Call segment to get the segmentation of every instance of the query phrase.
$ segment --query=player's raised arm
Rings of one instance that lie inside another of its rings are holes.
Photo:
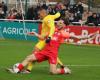
[[[50,30],[49,35],[49,37],[52,37],[53,33],[54,35],[55,29],[55,25],[54,20],[50,19],[47,21],[47,26],[48,26]]]
[[[46,23],[50,30],[49,33],[48,37],[46,41],[46,43],[50,42],[51,39],[55,31],[55,24],[54,20],[60,17],[60,13],[59,12],[57,13],[56,14],[51,16],[53,18],[49,18],[46,22]]]
[[[46,23],[49,28],[49,32],[47,40],[46,38],[46,43],[49,43],[55,31],[55,24],[53,19],[48,19],[46,22]]]
[[[54,16],[53,14],[53,18],[56,19],[60,17],[61,16],[60,12],[57,12]]]
[[[49,26],[50,30],[49,37],[52,37],[53,33],[54,35],[55,28],[55,24],[54,20],[60,17],[60,13],[58,12],[54,15],[52,15],[52,19],[48,19],[47,24]]]

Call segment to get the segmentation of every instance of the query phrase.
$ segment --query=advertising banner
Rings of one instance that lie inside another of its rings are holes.
[[[70,34],[73,34],[83,36],[88,36],[92,34],[93,33],[98,31],[99,33],[99,35],[98,33],[94,39],[93,38],[81,40],[77,40],[71,39],[68,40],[66,39],[67,42],[74,43],[82,43],[87,44],[85,43],[92,44],[99,44],[100,46],[100,28],[99,27],[95,27],[83,26],[85,27],[77,26],[67,26],[65,30],[69,31]]]
[[[38,23],[32,23],[28,22],[22,23],[24,22],[19,22],[5,21],[0,21],[0,38],[11,39],[24,40],[31,40],[35,41],[38,39],[34,36],[28,36],[27,34],[28,32],[32,32],[33,31],[38,32]]]

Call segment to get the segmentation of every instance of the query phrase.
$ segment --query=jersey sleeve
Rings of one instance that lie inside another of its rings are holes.
[[[62,37],[65,38],[70,38],[70,34],[69,33],[64,31],[63,29],[61,32],[62,33]]]
[[[46,23],[50,30],[49,33],[49,37],[52,37],[55,31],[55,24],[53,19],[48,19],[46,22]]]
[[[53,16],[54,20],[55,19],[59,18],[61,14],[58,12],[54,15]]]

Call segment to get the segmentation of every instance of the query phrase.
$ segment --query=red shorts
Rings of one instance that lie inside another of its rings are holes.
[[[57,51],[49,50],[43,50],[35,54],[35,58],[36,57],[38,62],[42,62],[43,61],[48,60],[49,64],[57,64],[57,53],[58,55]]]

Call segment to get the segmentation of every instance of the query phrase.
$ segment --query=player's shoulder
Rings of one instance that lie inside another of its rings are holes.
[[[52,15],[47,15],[43,20],[44,22],[48,22],[53,21]]]
[[[45,20],[52,19],[52,15],[47,15],[45,18]]]

